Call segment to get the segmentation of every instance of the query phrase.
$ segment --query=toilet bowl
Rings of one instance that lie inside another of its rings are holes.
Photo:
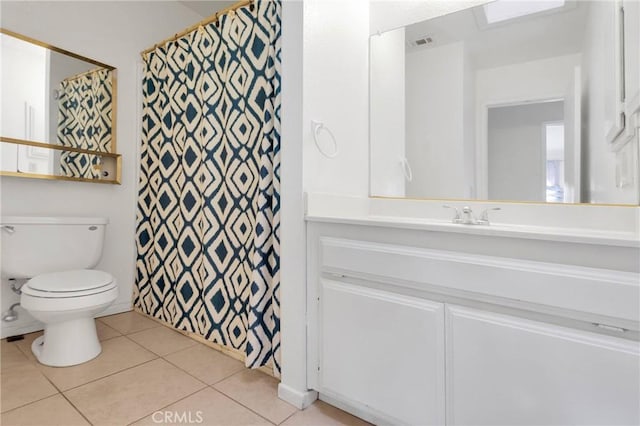
[[[101,347],[97,335],[94,318],[115,301],[118,295],[118,286],[113,276],[106,272],[90,269],[96,266],[101,257],[107,218],[52,217],[1,217],[1,278],[29,279],[21,288],[20,305],[32,316],[44,324],[44,335],[36,339],[32,345],[32,351],[40,363],[51,366],[60,367],[75,365],[91,360],[101,353]]]
[[[115,279],[108,273],[96,270],[73,270],[42,274],[31,279],[22,287],[21,306],[45,325],[44,334],[33,342],[32,350],[39,362],[45,365],[60,367],[75,365],[91,360],[101,353],[101,347],[97,335],[94,317],[115,301],[118,295],[118,288]]]

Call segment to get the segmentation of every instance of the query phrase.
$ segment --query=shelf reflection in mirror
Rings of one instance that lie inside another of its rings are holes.
[[[2,55],[1,85],[2,89],[2,107],[0,117],[0,131],[3,138],[31,141],[104,152],[115,152],[115,103],[116,91],[115,68],[13,32],[0,28],[0,44]]]
[[[638,154],[640,109],[632,100],[640,97],[640,30],[640,2],[621,0],[555,2],[557,7],[520,14],[510,9],[525,10],[533,1],[508,0],[511,17],[492,22],[484,5],[421,22],[413,22],[408,15],[406,26],[382,32],[372,27],[370,41],[370,104],[371,196],[444,199],[468,199],[537,202],[639,204]],[[383,3],[373,2],[370,10],[377,23],[384,19]],[[406,175],[407,164],[413,172],[410,180]]]
[[[0,142],[0,176],[5,176],[90,182],[120,184],[121,158],[120,154],[107,153],[55,146],[42,143],[9,141],[6,139]]]

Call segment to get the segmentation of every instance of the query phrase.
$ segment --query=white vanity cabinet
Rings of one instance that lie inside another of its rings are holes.
[[[502,238],[314,222],[308,226],[307,313],[308,317],[307,384],[324,400],[375,424],[414,425],[479,425],[640,424],[640,354],[639,331],[640,277],[631,260],[626,268],[619,260],[638,258],[638,247],[613,247],[605,245]],[[589,266],[575,263],[575,251],[590,262]],[[558,262],[547,261],[553,255]]]
[[[474,309],[447,305],[446,312],[447,370],[447,425],[519,425],[530,424],[545,425],[592,424],[605,425],[640,424],[640,363],[638,342],[631,341]]]
[[[444,424],[444,304],[322,278],[320,299],[321,337],[319,367],[319,385],[323,393],[335,398],[372,411],[378,420],[394,424],[433,425]]]

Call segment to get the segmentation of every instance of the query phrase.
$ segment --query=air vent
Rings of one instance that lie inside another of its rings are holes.
[[[414,47],[424,47],[428,46],[433,45],[435,41],[433,37],[430,35],[426,35],[416,39],[408,42],[409,46]]]

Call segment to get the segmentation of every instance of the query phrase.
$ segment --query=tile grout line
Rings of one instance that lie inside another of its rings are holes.
[[[234,401],[243,407],[247,409],[256,414],[270,423],[276,425],[278,425],[285,421],[290,417],[295,414],[299,411],[301,411],[294,407],[297,410],[294,412],[285,419],[279,423],[275,423],[265,417],[253,409],[249,407],[240,401],[234,398],[223,391],[223,390],[215,388],[213,384],[208,386],[220,393],[226,397]],[[234,374],[234,375],[239,373],[239,372]],[[219,383],[221,382],[216,382]]]
[[[298,413],[304,411],[304,409],[301,410],[296,408],[297,411],[293,413],[287,417],[282,421],[279,423],[278,424],[278,425],[282,425],[283,424],[292,417]]]
[[[38,365],[40,365],[40,363],[36,360],[38,359],[31,359],[30,356],[35,356],[32,351],[30,347],[28,348],[28,352],[25,352],[20,345],[16,342],[13,346],[21,353],[26,357],[28,361],[34,363]],[[98,341],[101,343],[105,341],[111,340],[115,338],[125,336],[121,334],[117,335],[119,336],[115,336],[109,337]],[[36,332],[27,333],[27,334],[38,333],[41,331],[34,331]],[[9,342],[12,343],[14,342]]]
[[[178,349],[168,353],[164,354],[158,354],[155,352],[132,339],[128,336],[135,334],[150,330],[152,329],[145,329],[147,330],[142,330],[138,332],[131,333],[123,336],[128,338],[130,340],[147,350],[163,358],[163,357],[178,353],[179,352],[189,349],[200,344],[199,342],[189,339],[194,342],[193,343],[192,345]]]
[[[32,352],[26,353],[16,341],[15,346],[29,361],[33,361],[29,358],[30,353],[32,356]],[[29,350],[31,349],[29,345]],[[32,333],[28,333],[26,334],[30,334]],[[23,338],[24,340],[24,336],[23,334]],[[35,358],[35,355],[34,356]]]
[[[207,386],[212,386],[233,376],[246,370],[248,368],[244,367],[242,369],[238,371],[234,372],[215,382],[211,384],[205,382],[193,374],[176,364],[170,360],[166,359],[163,355],[161,358],[190,376],[193,377],[202,382]],[[177,351],[175,352],[171,354],[173,354],[180,352],[181,351]],[[184,350],[189,349],[188,347]]]
[[[84,418],[90,426],[94,424],[72,403],[55,383],[38,368],[38,365],[42,365],[36,360],[34,366],[38,372],[44,379],[50,383],[57,392],[55,394],[36,400],[24,405],[15,408],[1,414],[5,414],[11,411],[15,410],[19,408],[23,408],[34,403],[59,395],[70,404],[73,409],[83,418]],[[26,359],[31,363],[34,364],[30,359]]]
[[[203,386],[196,391],[167,405],[171,405],[209,387],[207,383],[203,382],[167,360],[161,355],[154,352],[128,337],[131,334],[152,329],[158,327],[151,327],[131,332],[127,334],[123,333],[100,320],[104,325],[114,330],[118,335],[103,339],[100,343],[119,337],[124,337],[129,341],[152,354],[154,358],[132,366],[111,373],[67,389],[63,390],[50,379],[39,367],[43,365],[36,359],[30,359],[31,350],[28,354],[18,343],[13,345],[25,358],[28,363],[36,368],[36,371],[48,382],[52,385],[56,392],[46,396],[15,407],[2,413],[2,415],[58,395],[61,395],[64,400],[67,401],[76,412],[91,425],[94,425],[77,406],[69,399],[65,393],[83,386],[140,366],[156,360],[161,359],[179,369],[195,379]],[[171,353],[178,353],[179,350]],[[147,416],[143,416],[137,421]],[[95,320],[99,321],[97,317]],[[37,333],[37,331],[31,333]]]
[[[155,360],[163,358],[143,347],[131,339],[127,338],[130,341],[146,350],[156,357],[146,361],[106,375],[75,386],[65,390],[63,390],[57,385],[41,370],[40,366],[45,365],[38,362],[37,359],[33,360],[28,357],[19,345],[15,345],[20,352],[25,356],[27,360],[47,382],[51,384],[56,391],[56,393],[37,399],[13,408],[1,414],[5,414],[17,409],[25,407],[29,405],[43,400],[49,398],[58,394],[62,396],[65,400],[69,402],[74,409],[90,424],[92,424],[82,411],[71,402],[64,393],[68,392],[83,386],[106,378],[127,370],[143,365]],[[113,338],[120,337],[128,337],[125,335],[118,336],[114,336]],[[206,388],[207,384],[203,383]]]
[[[210,388],[216,392],[220,393],[222,396],[236,403],[242,407],[255,414],[269,423],[275,426],[278,425],[272,421],[261,414],[238,401],[234,399],[225,393],[220,390],[213,387],[213,385],[209,385]],[[294,412],[292,415],[295,414]]]
[[[127,423],[127,426],[129,426],[145,418],[154,413],[165,409],[172,405],[177,403],[194,395],[206,389],[208,387],[205,383],[205,386],[191,393],[172,402],[164,406],[159,408],[148,414],[146,414],[129,423]]]
[[[160,358],[159,356],[143,347],[130,339],[127,339],[150,353],[155,356],[155,357],[145,361],[105,375],[88,381],[84,383],[80,384],[64,390],[61,389],[53,383],[43,371],[38,368],[38,371],[57,389],[62,393],[70,391],[78,388],[87,384],[92,383],[111,376],[119,373],[142,365]],[[36,359],[35,363],[37,368],[40,364]],[[118,337],[126,337],[125,335],[117,336]]]
[[[114,372],[98,378],[93,379],[89,381],[72,387],[60,392],[62,393],[71,391],[79,388],[88,384],[93,383],[98,381],[112,376],[128,370],[138,367],[156,360],[161,358],[156,357],[132,366]]]
[[[121,336],[126,336],[139,333],[142,332],[154,329],[154,328],[158,328],[158,326],[153,326],[155,327],[151,327],[138,330],[130,331],[125,333],[118,330],[114,329],[115,330],[121,334]]]
[[[7,413],[16,409],[25,407],[33,403],[38,402],[56,395],[57,394],[63,394],[60,390],[42,371],[38,366],[39,364],[37,360],[33,361],[24,353],[16,343],[17,348],[27,359],[27,360],[45,380],[51,384],[56,391],[56,393],[32,401],[1,413],[2,414]]]
[[[61,394],[61,392],[57,391],[56,393],[49,395],[46,396],[32,401],[21,405],[0,413],[2,415],[4,415],[18,409],[23,408],[34,403],[42,401],[48,398],[50,398],[59,394]]]
[[[203,387],[162,407],[154,411],[159,411],[190,397],[208,388],[220,394],[225,398],[263,419],[269,423],[275,425],[284,423],[301,410],[296,410],[281,421],[276,423],[267,418],[242,402],[228,395],[223,391],[214,387],[216,385],[230,378],[246,371],[251,370],[243,366],[243,368],[227,375],[210,384],[202,381],[198,377],[166,358],[171,355],[191,349],[199,343],[194,340],[194,344],[168,353],[163,355],[158,354],[132,339],[131,335],[154,329],[164,324],[159,324],[155,327],[151,327],[128,332],[122,332],[111,326],[97,317],[95,321],[100,321],[103,325],[114,330],[119,335],[106,338],[100,342],[108,340],[118,337],[124,337],[131,342],[152,354],[155,357],[143,362],[86,382],[70,388],[63,391],[57,386],[38,368],[38,371],[57,391],[85,420],[92,424],[82,411],[72,403],[65,393],[120,373],[149,363],[156,360],[161,359],[194,379],[203,385]],[[25,404],[7,411],[8,412],[15,410],[45,399],[55,396],[54,394]],[[31,360],[20,346],[15,345],[20,352],[27,357],[27,361],[32,364],[41,365],[35,360]],[[143,419],[150,414],[147,414],[128,424],[134,423]],[[234,359],[221,351],[217,351],[222,355]]]
[[[82,416],[87,422],[89,425],[93,425],[93,424],[89,419],[62,391],[61,393],[62,397]]]

